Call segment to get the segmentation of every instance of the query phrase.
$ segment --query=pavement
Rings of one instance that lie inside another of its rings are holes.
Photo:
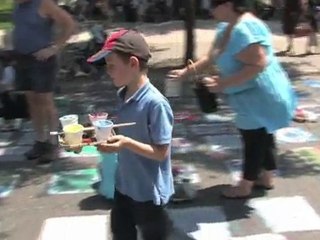
[[[195,97],[190,87],[183,85],[181,96],[169,98],[175,114],[174,143],[172,148],[174,165],[189,164],[194,166],[200,178],[198,195],[194,201],[168,205],[168,210],[177,229],[173,239],[222,240],[320,240],[320,167],[319,122],[301,123],[292,122],[291,126],[276,132],[279,151],[278,170],[276,174],[275,190],[268,191],[256,190],[249,200],[226,200],[220,197],[220,191],[228,184],[236,182],[240,178],[241,160],[241,141],[233,122],[233,111],[225,104],[222,95],[219,111],[215,114],[201,114]],[[54,240],[110,239],[109,216],[113,201],[98,194],[90,186],[100,178],[97,167],[102,158],[93,148],[87,148],[82,154],[73,154],[61,150],[61,158],[48,166],[39,166],[23,159],[22,153],[30,147],[34,137],[30,122],[23,122],[19,132],[8,133],[0,132],[0,239],[13,240]],[[115,90],[107,77],[97,81],[83,77],[75,79],[60,79],[61,92],[55,96],[60,115],[79,113],[81,124],[88,121],[86,114],[94,110],[105,111],[112,114],[115,109]],[[162,92],[165,88],[164,83],[165,75],[172,66],[181,64],[183,57],[183,26],[181,22],[161,24],[142,24],[138,26],[153,49],[153,60],[149,78]],[[300,107],[313,112],[320,118],[320,101],[318,97],[318,90],[320,86],[320,71],[319,55],[305,56],[299,55],[294,57],[279,57],[298,93]],[[198,21],[196,30],[197,40],[196,57],[208,51],[214,35],[212,22]],[[276,52],[285,49],[285,37],[280,34],[280,25],[270,21]],[[304,39],[297,39],[297,54],[303,53]]]

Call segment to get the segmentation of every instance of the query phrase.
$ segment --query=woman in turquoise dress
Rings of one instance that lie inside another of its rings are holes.
[[[226,188],[221,194],[226,198],[245,198],[250,196],[254,185],[267,189],[273,188],[273,173],[276,168],[276,146],[274,138],[274,131],[289,126],[296,107],[296,98],[288,77],[275,56],[272,44],[272,34],[266,24],[247,11],[245,5],[246,0],[212,0],[212,14],[218,22],[216,38],[212,47],[207,55],[199,59],[194,65],[196,70],[200,71],[214,63],[218,66],[220,75],[203,79],[204,84],[213,92],[222,92],[226,94],[230,105],[236,113],[236,125],[241,134],[244,147],[244,159],[242,179],[237,185]],[[168,75],[172,80],[184,79],[192,69],[185,68],[171,71]]]

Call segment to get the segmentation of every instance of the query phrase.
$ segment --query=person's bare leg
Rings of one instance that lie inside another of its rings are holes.
[[[53,93],[44,93],[46,94],[42,94],[41,98],[46,102],[46,125],[48,128],[48,139],[51,144],[56,145],[57,141],[57,137],[55,136],[51,136],[49,135],[50,131],[57,131],[58,129],[59,124],[58,119],[58,114],[57,109],[54,102]]]
[[[307,45],[306,48],[306,52],[307,54],[316,53],[318,51],[317,46],[318,48],[317,34],[315,33],[311,33],[308,39]]]
[[[288,35],[287,38],[287,47],[286,52],[291,55],[295,54],[294,53],[293,41],[293,37],[292,35]]]
[[[26,96],[28,104],[31,120],[36,136],[36,141],[43,142],[47,141],[47,135],[45,129],[46,123],[45,116],[45,112],[46,108],[44,103],[37,93],[33,92],[26,92]]]
[[[45,164],[49,163],[58,158],[57,140],[56,136],[49,137],[49,131],[56,131],[58,127],[57,112],[54,103],[53,97],[53,93],[40,93],[36,94],[35,98],[38,103],[42,103],[40,105],[43,113],[38,115],[39,121],[42,125],[41,133],[44,133],[45,138],[45,142],[41,143],[40,152],[38,159],[38,164]]]
[[[47,144],[46,121],[45,117],[46,113],[46,107],[45,103],[41,97],[38,93],[28,91],[26,94],[31,121],[36,135],[35,139],[35,143],[32,147],[31,149],[24,153],[24,156],[29,160],[33,160],[41,158],[47,151]]]

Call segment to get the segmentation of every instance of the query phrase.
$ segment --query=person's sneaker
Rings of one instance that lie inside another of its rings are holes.
[[[46,148],[47,142],[44,142],[36,141],[32,147],[31,149],[24,153],[24,155],[27,159],[28,160],[32,160],[36,159],[40,157],[46,152]]]
[[[46,142],[45,148],[45,152],[38,158],[38,160],[37,164],[40,165],[44,164],[48,164],[55,160],[59,158],[59,151],[58,146],[50,143]]]

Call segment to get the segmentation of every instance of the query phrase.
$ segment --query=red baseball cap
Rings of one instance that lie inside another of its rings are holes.
[[[106,40],[101,50],[86,60],[91,63],[99,60],[106,57],[113,51],[117,51],[130,54],[139,58],[140,59],[147,61],[151,58],[151,55],[149,47],[142,35],[136,31],[132,30],[122,29],[112,33]]]

